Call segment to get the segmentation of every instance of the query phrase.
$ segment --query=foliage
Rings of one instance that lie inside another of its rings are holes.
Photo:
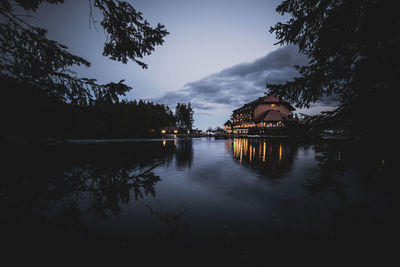
[[[266,84],[270,91],[296,103],[298,107],[307,107],[322,97],[335,95],[339,97],[339,104],[336,110],[327,113],[320,118],[327,124],[345,129],[351,134],[379,134],[390,129],[391,122],[390,118],[395,112],[395,102],[394,93],[400,84],[400,67],[398,59],[400,55],[400,16],[395,5],[395,1],[372,0],[339,1],[331,0],[285,0],[276,9],[281,15],[288,14],[292,17],[285,23],[279,22],[269,30],[277,35],[280,45],[292,44],[298,45],[300,52],[306,54],[310,61],[306,66],[296,66],[301,76],[283,84]]]
[[[190,101],[187,105],[184,103],[178,103],[175,110],[175,115],[176,125],[181,128],[190,131],[192,130],[194,120],[193,117],[194,112],[191,106],[191,105]]]
[[[89,105],[96,104],[96,101],[117,103],[120,95],[124,95],[130,88],[121,81],[117,83],[98,84],[95,79],[80,78],[72,71],[72,67],[81,65],[89,67],[90,63],[83,58],[69,53],[66,46],[52,40],[47,39],[45,29],[34,27],[29,23],[30,13],[35,11],[42,2],[54,3],[59,4],[64,0],[18,0],[14,3],[8,0],[1,0],[0,5],[0,76],[2,80],[13,81],[17,84],[27,84],[31,87],[44,91],[50,98],[54,98],[60,101],[78,105]],[[147,21],[143,19],[142,13],[138,12],[126,1],[118,0],[93,0],[93,6],[101,11],[103,18],[101,24],[104,29],[106,36],[103,55],[108,56],[112,59],[127,63],[130,59],[146,69],[146,64],[140,60],[144,56],[148,55],[153,51],[155,46],[163,43],[163,38],[168,34],[163,25],[158,24],[156,28],[152,28]],[[16,9],[22,9],[28,12],[27,15],[16,15]]]
[[[121,103],[90,107],[83,107],[76,110],[76,118],[71,135],[78,137],[93,138],[124,138],[147,137],[157,137],[160,133],[160,129],[165,127],[174,125],[174,117],[172,112],[169,107],[162,104],[155,104],[151,102],[135,101],[122,101]]]
[[[23,84],[17,87],[12,82],[9,84],[3,82],[1,83],[11,90],[5,90],[0,101],[1,120],[5,126],[0,136],[17,136],[30,139],[28,140],[40,139],[44,137],[61,138],[124,138],[147,137],[153,136],[160,132],[159,129],[168,126],[174,126],[174,117],[173,113],[168,106],[141,101],[128,101],[124,100],[117,103],[109,103],[106,99],[100,103],[101,98],[95,102],[99,103],[95,105],[72,105],[56,99],[49,99],[45,93],[41,91]]]

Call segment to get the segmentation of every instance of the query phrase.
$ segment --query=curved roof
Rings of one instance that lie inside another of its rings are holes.
[[[284,114],[276,110],[268,110],[263,120],[261,121],[281,121],[287,119],[287,116]]]
[[[272,109],[266,111],[264,116],[263,117],[262,121],[265,122],[285,121],[295,121],[296,119],[288,117],[289,116],[277,110],[272,110]]]
[[[252,101],[245,104],[241,107],[237,109],[234,110],[234,112],[245,107],[250,106],[257,106],[257,105],[262,103],[269,104],[273,103],[276,104],[282,104],[288,107],[289,110],[292,111],[296,109],[288,102],[283,100],[278,96],[274,95],[265,95],[267,96],[260,97],[257,99]]]

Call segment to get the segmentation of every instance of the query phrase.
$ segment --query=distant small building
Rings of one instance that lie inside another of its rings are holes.
[[[233,125],[234,125],[229,119],[226,123],[225,121],[224,127],[225,131],[229,134],[231,134],[233,131]]]
[[[231,120],[226,122],[224,126],[228,132],[229,127],[234,134],[247,134],[251,128],[260,128],[281,127],[291,122],[296,121],[292,113],[295,109],[290,103],[281,99],[277,96],[271,95],[267,95],[245,104],[241,107],[233,111],[231,116]]]
[[[192,129],[191,134],[194,136],[201,136],[203,134],[202,130],[198,129]]]
[[[180,129],[177,127],[166,127],[161,129],[161,134],[164,135],[172,135],[181,133]]]
[[[210,129],[209,128],[206,132],[206,135],[209,136],[214,135],[214,130]]]

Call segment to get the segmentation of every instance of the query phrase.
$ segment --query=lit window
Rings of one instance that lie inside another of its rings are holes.
[[[274,107],[275,105],[276,104],[271,104],[271,107]]]
[[[161,133],[165,134],[166,132],[166,130],[161,130]]]
[[[178,130],[174,130],[174,133],[177,134],[178,132]]]

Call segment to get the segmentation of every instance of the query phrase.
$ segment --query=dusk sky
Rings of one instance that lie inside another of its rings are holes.
[[[297,75],[293,65],[300,65],[307,62],[305,56],[298,54],[297,47],[280,47],[273,44],[277,41],[274,34],[269,33],[269,28],[277,22],[288,19],[276,13],[275,8],[282,1],[270,0],[145,0],[130,1],[154,27],[158,23],[164,24],[170,33],[165,39],[165,43],[143,60],[150,66],[145,70],[134,63],[125,64],[113,61],[102,55],[105,35],[99,23],[95,25],[89,23],[89,1],[75,0],[66,0],[64,4],[58,5],[43,4],[35,16],[33,23],[48,30],[48,37],[68,46],[70,51],[90,61],[93,65],[88,68],[75,68],[78,75],[96,79],[102,83],[124,81],[133,88],[126,96],[127,100],[141,99],[168,104],[173,110],[177,102],[192,102],[195,113],[195,128],[205,130],[209,127],[223,126],[224,122],[229,119],[232,111],[245,103],[263,95],[266,90],[265,82],[283,82]],[[301,113],[314,114],[322,110],[331,109],[334,103],[328,101],[311,106],[310,110],[296,110]],[[101,18],[94,13],[94,18]]]

